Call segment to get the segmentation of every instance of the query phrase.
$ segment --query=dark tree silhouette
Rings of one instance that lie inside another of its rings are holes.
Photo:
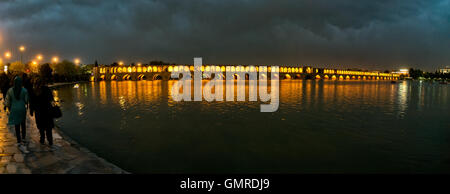
[[[48,63],[46,63],[44,64],[39,67],[39,75],[46,81],[50,81],[52,77],[52,71],[53,71]]]

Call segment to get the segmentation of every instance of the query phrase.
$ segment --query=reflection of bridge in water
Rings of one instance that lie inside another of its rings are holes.
[[[279,73],[280,79],[320,79],[343,80],[397,80],[400,74],[374,72],[353,70],[344,70],[324,68],[303,67],[297,66],[280,66],[278,71]],[[147,65],[142,66],[113,66],[115,67],[103,66],[95,67],[93,71],[94,71],[91,81],[114,80],[169,80],[170,79],[171,72],[179,72],[179,66],[167,65],[157,65],[153,66]],[[261,72],[265,69],[261,66],[261,70],[258,66],[244,66],[204,65],[202,68],[202,72],[211,71],[214,67],[216,72],[221,71],[224,76],[229,72],[235,73],[235,79],[241,79],[237,73]],[[184,66],[185,70],[193,73],[194,69],[194,65],[187,65],[189,66]],[[267,66],[265,70],[268,72],[268,76],[270,79],[271,66]],[[249,74],[245,74],[247,80]]]

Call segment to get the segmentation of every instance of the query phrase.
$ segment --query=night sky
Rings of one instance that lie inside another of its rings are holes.
[[[30,59],[40,52],[48,59],[54,55],[68,59],[79,57],[83,63],[92,63],[96,59],[101,63],[108,64],[122,59],[125,63],[136,62],[147,63],[151,60],[161,60],[180,63],[193,63],[192,57],[204,56],[204,63],[217,64],[311,64],[322,67],[377,69],[381,70],[405,67],[417,67],[432,71],[450,64],[450,0],[298,0],[294,1],[266,0],[203,0],[155,1],[133,0],[129,1],[111,0],[98,1],[84,0],[71,1],[39,0],[26,0],[20,1],[0,0],[0,52],[16,49],[21,43],[27,46],[26,57]]]

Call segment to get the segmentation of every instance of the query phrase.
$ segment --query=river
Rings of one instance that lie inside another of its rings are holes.
[[[170,95],[170,87],[176,81],[120,81],[83,83],[77,88],[66,86],[58,88],[55,92],[56,98],[61,100],[63,115],[57,122],[63,132],[100,156],[124,169],[133,173],[450,173],[450,86],[433,83],[414,81],[401,81],[395,85],[385,81],[282,80],[280,84],[280,103],[278,111],[271,113],[260,113],[260,102],[174,102]]]

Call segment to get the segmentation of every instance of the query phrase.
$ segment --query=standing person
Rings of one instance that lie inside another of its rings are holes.
[[[30,113],[32,117],[34,112],[35,116],[35,120],[40,133],[40,142],[43,146],[45,143],[45,137],[47,137],[48,144],[54,149],[53,144],[52,130],[54,126],[53,116],[51,114],[51,110],[52,104],[54,100],[52,92],[49,87],[47,87],[42,79],[38,78],[35,82],[34,87],[34,98],[30,106]]]
[[[10,87],[10,79],[5,73],[1,73],[0,78],[0,88],[1,92],[3,95],[3,99],[7,98],[6,97],[7,92]]]
[[[17,142],[20,150],[23,152],[27,152],[25,146],[22,144],[25,143],[26,133],[26,110],[28,102],[28,93],[26,89],[22,87],[22,80],[18,75],[14,79],[14,85],[8,91],[5,100],[5,105],[10,111],[8,123],[9,125],[13,125],[15,126]]]

